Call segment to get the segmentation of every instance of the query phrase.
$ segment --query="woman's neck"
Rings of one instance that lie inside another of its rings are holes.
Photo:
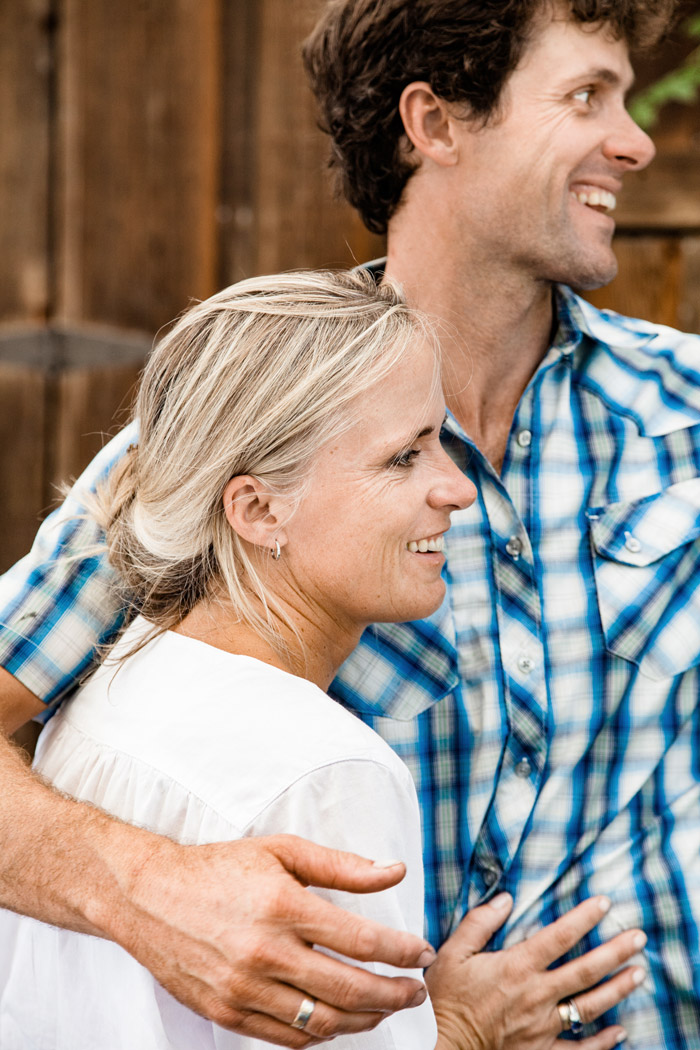
[[[288,609],[289,624],[275,617],[278,636],[282,644],[278,646],[248,624],[237,619],[229,603],[224,599],[204,599],[174,628],[176,632],[234,654],[248,656],[310,681],[326,691],[335,676],[337,669],[359,641],[361,628],[340,635],[322,628],[309,617]]]

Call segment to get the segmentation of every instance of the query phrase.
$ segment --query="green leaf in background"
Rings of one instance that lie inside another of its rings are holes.
[[[700,92],[700,46],[691,52],[679,67],[671,71],[632,98],[628,108],[633,119],[645,130],[651,129],[657,122],[662,109],[668,102],[677,102],[683,104],[693,104],[697,99]],[[700,14],[693,16],[684,23],[683,32],[690,39],[700,39]]]

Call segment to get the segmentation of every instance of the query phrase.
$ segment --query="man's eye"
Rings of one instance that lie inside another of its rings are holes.
[[[581,101],[586,105],[590,104],[593,94],[593,89],[589,87],[580,90],[572,96],[577,100]]]
[[[395,467],[409,467],[417,456],[420,454],[420,449],[410,449],[396,455],[391,461],[390,466]]]

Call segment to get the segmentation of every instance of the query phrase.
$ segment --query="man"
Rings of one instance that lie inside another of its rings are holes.
[[[507,944],[564,911],[582,892],[605,891],[614,899],[606,930],[637,924],[649,934],[648,979],[618,1010],[634,1047],[700,1047],[700,986],[697,967],[700,908],[699,607],[688,584],[699,560],[700,338],[596,312],[563,287],[594,288],[615,277],[612,210],[624,176],[649,164],[654,148],[624,110],[632,78],[626,46],[653,28],[662,4],[508,4],[510,33],[499,32],[482,5],[356,1],[332,4],[307,46],[307,60],[345,192],[373,230],[389,229],[385,275],[402,283],[410,301],[440,319],[449,417],[443,436],[455,460],[477,482],[479,513],[459,514],[446,541],[451,604],[429,627],[379,628],[355,654],[335,689],[408,760],[419,788],[424,823],[429,936],[439,944],[465,910],[494,886],[514,893],[515,909],[494,943]],[[420,666],[428,661],[437,637],[442,659],[423,680],[400,673],[403,654]]]
[[[576,941],[570,915],[539,934],[561,944],[544,959],[537,939],[516,943],[594,891],[613,895],[600,937],[640,924],[651,937],[648,978],[619,1013],[634,1046],[698,1046],[698,1006],[690,962],[697,951],[697,757],[691,750],[698,687],[686,582],[692,569],[693,441],[700,387],[690,360],[699,342],[646,326],[603,319],[554,282],[589,288],[613,277],[612,221],[606,211],[625,173],[648,164],[654,150],[623,110],[631,76],[626,49],[662,26],[670,3],[621,4],[508,2],[472,5],[460,0],[344,0],[330,5],[306,55],[341,162],[347,195],[374,229],[389,225],[388,275],[402,282],[411,301],[440,319],[450,417],[444,435],[455,458],[479,480],[479,513],[455,522],[448,554],[450,605],[432,623],[371,633],[336,684],[336,695],[368,716],[414,770],[423,808],[430,935],[443,940],[466,909],[502,887],[515,894],[515,909],[495,945],[507,948],[466,965],[458,1019],[485,1046],[545,1046],[573,1016],[557,1009],[548,964]],[[426,946],[392,943],[386,932],[362,930],[349,918],[317,914],[284,874],[285,866],[304,880],[375,889],[382,877],[297,843],[247,844],[249,859],[225,845],[183,852],[112,823],[65,800],[58,802],[0,752],[8,784],[2,841],[9,841],[19,812],[30,814],[4,872],[4,904],[121,941],[183,999],[230,1025],[301,1047],[309,1042],[274,1019],[275,982],[281,980],[345,1010],[391,1009],[421,994],[413,987],[379,988],[359,972],[321,970],[303,942],[316,941],[356,957],[408,963]],[[106,606],[108,571],[99,565],[51,562],[56,536],[46,531],[30,561],[5,580],[3,655],[7,730],[53,700],[88,662],[95,639],[114,630],[119,614]],[[448,941],[440,956],[479,949],[500,921],[479,908],[465,940]],[[227,896],[227,865],[235,867],[244,903],[202,923],[201,912]],[[27,879],[26,858],[54,821],[55,876],[37,859]],[[551,1015],[551,1028],[535,1043],[524,1016],[537,991]],[[606,1005],[599,992],[586,992],[583,965],[576,1003],[585,1021],[595,1018]],[[261,869],[278,904],[270,910],[251,890]],[[66,832],[81,876],[66,882]],[[290,964],[278,950],[280,929],[288,939]],[[79,527],[64,526],[64,540],[79,540]],[[313,1035],[343,1030],[340,1014],[325,1029]]]

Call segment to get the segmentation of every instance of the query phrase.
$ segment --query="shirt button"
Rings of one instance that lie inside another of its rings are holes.
[[[511,536],[506,544],[506,552],[514,558],[517,558],[520,554],[522,550],[522,541],[516,536]]]
[[[630,534],[626,534],[625,546],[628,551],[632,553],[639,553],[642,548],[640,541]]]
[[[518,668],[524,673],[529,674],[533,670],[535,665],[534,661],[531,657],[527,656],[520,656],[517,662]]]
[[[526,448],[531,445],[532,437],[532,432],[526,429],[522,429],[517,435],[517,442],[521,448]]]
[[[515,764],[515,770],[516,776],[523,779],[527,778],[531,775],[532,769],[530,762],[525,757]]]
[[[491,887],[497,882],[500,876],[500,872],[496,869],[492,867],[488,867],[484,872],[483,876],[486,886]]]

